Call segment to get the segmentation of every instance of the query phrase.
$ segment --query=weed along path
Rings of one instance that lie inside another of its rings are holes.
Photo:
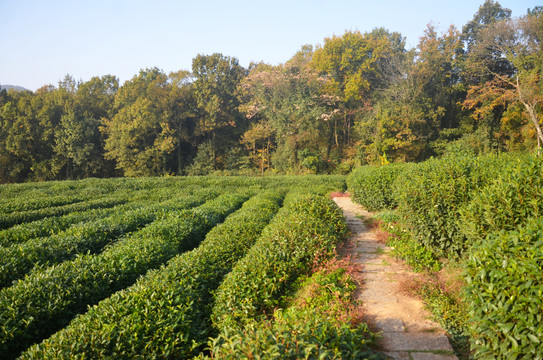
[[[368,229],[363,220],[372,216],[359,205],[352,202],[350,197],[334,197],[335,201],[343,211],[349,228],[352,234],[347,254],[351,254],[354,260],[362,265],[361,282],[362,286],[358,293],[358,299],[362,301],[364,317],[374,332],[381,333],[380,348],[390,359],[407,360],[448,360],[457,359],[447,337],[438,324],[430,320],[430,313],[424,309],[424,304],[420,300],[406,294],[401,288],[402,280],[415,276],[406,265],[387,254],[389,250],[385,245],[377,240],[376,232]]]

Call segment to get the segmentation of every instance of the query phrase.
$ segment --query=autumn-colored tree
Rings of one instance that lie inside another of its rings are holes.
[[[297,172],[299,166],[298,151],[307,148],[316,151],[322,151],[326,152],[329,128],[326,123],[328,111],[322,95],[322,82],[317,72],[309,65],[312,55],[312,47],[306,46],[285,64],[274,66],[263,64],[254,67],[241,86],[241,96],[244,100],[240,110],[253,122],[252,127],[244,134],[243,141],[258,159],[261,170],[269,163],[270,147],[272,143],[276,146],[271,160],[275,168],[285,172]]]
[[[349,146],[352,139],[351,129],[357,116],[362,111],[371,106],[372,93],[382,89],[387,86],[391,77],[395,74],[396,63],[404,56],[405,51],[403,38],[397,33],[390,33],[383,29],[377,29],[369,33],[362,33],[358,31],[346,31],[343,36],[335,36],[325,39],[323,46],[316,49],[312,61],[312,65],[323,77],[323,83],[326,94],[338,97],[337,111],[334,117],[334,136],[337,147],[342,148]]]
[[[473,110],[473,116],[477,119],[483,118],[494,112],[496,108],[506,108],[516,103],[521,104],[524,108],[526,119],[532,124],[538,144],[538,149],[543,141],[543,133],[541,129],[543,96],[543,51],[542,47],[543,37],[543,12],[538,12],[518,19],[509,19],[493,23],[482,31],[480,43],[474,51],[475,55],[479,53],[487,53],[489,48],[496,57],[505,58],[514,70],[510,73],[503,74],[495,71],[493,59],[486,56],[475,57],[480,60],[476,63],[488,76],[489,80],[481,84],[472,85],[469,90],[467,98],[464,102],[464,107]]]

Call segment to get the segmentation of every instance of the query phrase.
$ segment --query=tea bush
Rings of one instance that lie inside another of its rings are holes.
[[[264,193],[247,201],[240,210],[232,214],[221,224],[212,229],[198,248],[174,258],[164,267],[147,275],[131,287],[103,301],[51,338],[27,351],[22,358],[79,357],[98,358],[186,358],[197,353],[198,343],[205,343],[211,331],[210,313],[211,309],[211,292],[218,286],[223,278],[256,240],[262,230],[278,210],[282,197],[279,193]],[[142,316],[126,316],[135,312]]]
[[[0,288],[10,285],[12,281],[21,277],[35,267],[40,266],[49,266],[73,258],[80,253],[97,253],[105,246],[124,234],[134,231],[151,222],[165,212],[188,208],[200,204],[214,194],[201,192],[187,197],[170,200],[163,204],[157,204],[146,206],[142,208],[114,214],[103,219],[99,219],[93,222],[78,224],[61,233],[49,237],[32,239],[22,244],[18,244],[0,249]]]
[[[329,359],[333,358],[348,359],[380,359],[369,349],[374,341],[374,337],[365,324],[352,324],[356,320],[349,313],[354,303],[354,291],[356,287],[352,279],[342,267],[330,271],[324,270],[315,273],[304,281],[291,305],[284,310],[276,310],[272,318],[248,321],[242,328],[224,328],[220,335],[209,342],[211,358],[230,359]]]
[[[432,159],[408,168],[396,180],[394,184],[395,195],[398,201],[398,209],[409,225],[417,241],[428,247],[438,256],[455,257],[461,255],[468,246],[466,242],[466,236],[462,233],[458,220],[460,216],[460,209],[465,205],[483,188],[492,182],[505,167],[509,159],[507,155],[503,156],[490,155],[483,157],[476,157],[464,155],[457,155],[436,159]]]
[[[55,266],[35,271],[11,286],[0,291],[0,354],[15,356],[18,352],[50,335],[64,326],[77,314],[85,310],[89,304],[94,304],[115,292],[133,284],[137,278],[151,269],[156,268],[179,253],[190,250],[199,244],[209,230],[241,205],[248,197],[250,193],[239,193],[222,195],[192,210],[172,211],[149,226],[119,241],[98,255],[81,255],[71,261],[67,261]],[[145,316],[136,312],[135,316]]]
[[[460,221],[462,225],[461,229],[464,235],[468,237],[471,243],[479,242],[489,234],[503,230],[513,230],[524,224],[528,218],[540,218],[543,214],[543,158],[523,155],[513,159],[492,185],[482,189],[460,212],[462,216]]]
[[[475,352],[474,356],[478,359],[543,359],[543,219],[527,219],[526,224],[514,230],[491,233],[474,248],[468,259],[466,299],[470,312],[470,324],[472,336],[472,348]]]
[[[409,164],[389,164],[382,166],[376,166],[368,165],[357,168],[348,177],[347,182],[349,191],[352,195],[353,200],[366,208],[370,212],[388,209],[393,209],[397,206],[397,202],[393,192],[393,184],[395,180],[405,168],[413,165]]]
[[[212,319],[218,329],[244,323],[272,309],[278,305],[292,283],[299,275],[307,273],[316,259],[329,257],[333,253],[337,244],[346,234],[346,226],[341,211],[332,200],[321,196],[294,194],[290,194],[285,201],[285,205],[261,237],[244,258],[239,261],[220,286],[216,293]]]

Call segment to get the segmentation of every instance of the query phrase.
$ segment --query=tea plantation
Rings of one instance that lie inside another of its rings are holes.
[[[345,190],[345,178],[340,176],[309,176],[305,177],[208,177],[117,179],[99,179],[0,186],[0,359],[105,358],[128,359],[213,357],[213,343],[237,336],[239,329],[261,327],[270,322],[275,310],[289,306],[288,298],[294,295],[317,262],[322,263],[335,257],[336,246],[346,237],[346,226],[341,212],[328,196],[331,191]],[[327,337],[319,340],[313,336],[314,326],[305,325],[298,330],[299,339],[291,340],[291,357],[351,357],[361,353],[370,358],[369,346],[374,338],[365,325],[344,325],[323,317],[321,333]],[[328,287],[337,282],[335,292],[349,294],[354,289],[346,275],[323,275]],[[244,344],[265,353],[277,348],[278,343],[259,343],[258,339],[244,336]],[[242,354],[231,349],[228,356],[239,358]],[[354,341],[356,345],[347,348],[336,345]]]
[[[433,159],[417,164],[397,164],[378,167],[366,166],[355,170],[348,178],[349,189],[356,200],[369,209],[382,212],[377,217],[381,219],[394,219],[389,227],[394,234],[395,247],[400,257],[418,266],[426,264],[429,275],[437,277],[436,270],[455,264],[456,269],[461,269],[460,290],[458,294],[448,293],[445,287],[423,285],[422,296],[426,297],[441,323],[460,338],[469,338],[463,355],[479,359],[543,359],[543,196],[543,158],[525,154],[509,154],[477,156],[466,154],[452,154],[440,159]]]

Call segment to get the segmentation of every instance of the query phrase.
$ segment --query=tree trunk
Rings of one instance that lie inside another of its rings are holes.
[[[527,103],[528,102],[521,101],[522,103],[525,107],[526,108],[531,120],[534,125],[536,129],[538,142],[538,157],[540,154],[540,143],[543,142],[543,133],[537,117],[537,115],[535,111],[535,107]]]

